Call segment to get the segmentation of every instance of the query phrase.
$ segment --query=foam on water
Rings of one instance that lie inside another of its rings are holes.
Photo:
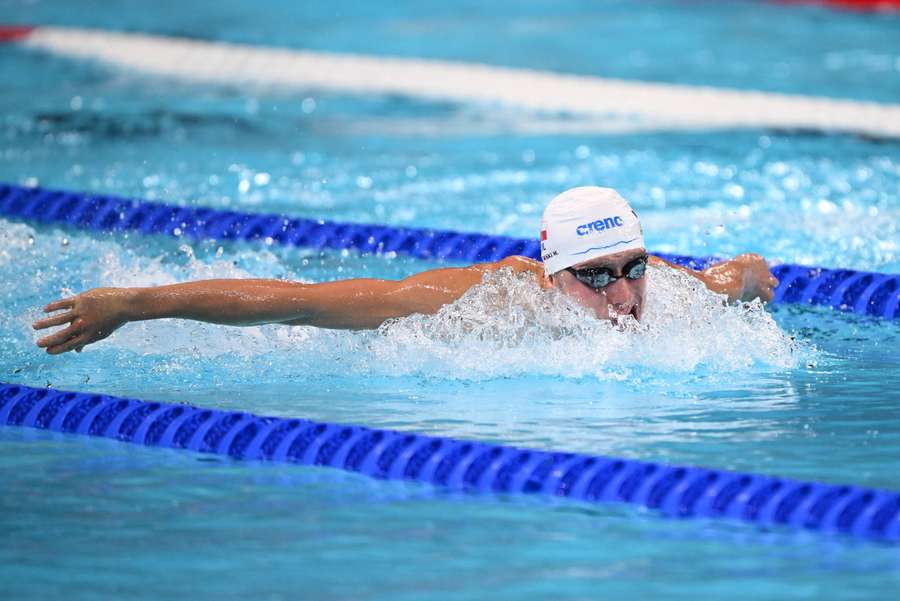
[[[618,326],[594,318],[561,293],[541,289],[531,276],[500,270],[434,315],[417,315],[390,321],[376,331],[354,332],[278,326],[230,327],[176,320],[131,323],[105,341],[90,346],[86,352],[113,352],[119,362],[151,360],[153,371],[176,372],[197,369],[199,363],[224,363],[254,371],[262,363],[273,374],[300,373],[311,377],[349,374],[478,380],[525,375],[553,376],[570,378],[633,379],[633,372],[688,375],[697,370],[716,373],[760,367],[781,369],[794,367],[815,351],[795,344],[759,302],[729,305],[690,276],[668,268],[650,268],[645,318],[639,323],[627,316]],[[5,308],[5,318],[15,318],[18,330],[33,340],[29,324],[40,315],[38,307],[59,295],[80,292],[86,287],[147,286],[210,278],[282,277],[300,282],[357,276],[351,265],[362,260],[344,256],[338,265],[294,269],[284,258],[264,249],[233,249],[208,252],[186,245],[157,254],[135,251],[114,240],[74,235],[57,248],[61,233],[40,233],[26,225],[8,223],[1,233],[0,269],[12,275],[22,269],[38,272],[52,254],[60,257],[31,294],[40,301],[20,308],[15,317]]]
[[[786,368],[796,365],[801,353],[792,339],[781,330],[759,301],[731,307],[692,277],[667,267],[649,269],[648,304],[643,321],[637,322],[629,316],[618,326],[595,318],[560,292],[542,290],[529,275],[518,275],[502,270],[486,277],[483,283],[433,316],[418,315],[388,323],[370,343],[371,350],[393,369],[454,377],[499,377],[520,374],[535,374],[574,377],[626,377],[636,368],[673,372],[690,372],[700,367],[716,370],[743,369],[758,365]],[[397,362],[399,352],[405,359]]]

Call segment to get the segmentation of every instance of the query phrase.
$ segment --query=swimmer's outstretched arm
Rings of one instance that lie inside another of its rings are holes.
[[[531,272],[546,286],[540,262],[523,257],[509,257],[501,261],[468,267],[430,270],[399,281],[368,279],[357,279],[315,284],[253,279],[210,280],[146,288],[99,288],[47,304],[44,312],[62,312],[33,323],[35,331],[57,326],[67,326],[38,340],[37,345],[53,355],[75,350],[103,339],[128,322],[164,318],[181,318],[226,325],[246,326],[273,323],[340,329],[374,329],[389,319],[418,313],[433,314],[443,306],[456,300],[473,286],[481,282],[486,273],[506,266],[516,272]],[[742,255],[699,272],[671,265],[695,277],[712,290],[725,295],[732,301],[759,298],[769,301],[777,281],[768,270],[765,261],[757,255]],[[653,263],[666,263],[653,256]]]
[[[37,345],[52,355],[74,350],[103,339],[128,322],[164,318],[181,318],[226,325],[245,326],[275,323],[339,329],[375,329],[387,320],[416,313],[431,314],[462,296],[469,288],[481,282],[485,273],[503,267],[510,267],[517,271],[530,270],[532,261],[519,257],[511,257],[501,261],[468,267],[431,270],[400,280],[355,279],[317,284],[307,284],[277,280],[243,279],[209,280],[146,288],[99,288],[50,303],[44,308],[45,312],[64,311],[33,323],[36,330],[69,324],[64,328],[37,341]]]

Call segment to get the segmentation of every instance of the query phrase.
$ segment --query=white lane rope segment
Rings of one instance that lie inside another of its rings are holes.
[[[121,68],[190,82],[323,91],[370,95],[393,94],[417,98],[465,103],[498,103],[542,112],[561,113],[589,118],[587,130],[596,129],[596,119],[608,119],[624,130],[630,122],[636,130],[758,128],[815,130],[853,133],[882,138],[900,138],[900,105],[708,87],[639,82],[460,62],[371,56],[262,47],[142,34],[57,27],[36,27],[18,40],[28,47],[72,58],[94,60]]]

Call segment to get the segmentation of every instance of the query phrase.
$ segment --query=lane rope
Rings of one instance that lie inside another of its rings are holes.
[[[420,99],[469,103],[498,103],[532,110],[593,118],[583,123],[586,132],[602,130],[701,129],[755,128],[844,132],[884,138],[900,138],[900,105],[764,92],[642,82],[460,62],[361,55],[262,47],[146,34],[45,26],[30,28],[0,26],[0,41],[15,42],[33,49],[76,59],[93,60],[128,70],[195,83],[375,95],[401,95]],[[568,134],[576,131],[579,123],[561,123]]]
[[[500,494],[521,493],[562,497],[589,503],[618,502],[648,508],[665,515],[683,518],[711,517],[747,521],[762,527],[777,526],[806,529],[895,543],[900,541],[900,492],[806,481],[697,467],[669,465],[604,456],[536,450],[358,426],[254,415],[191,406],[0,383],[0,424],[109,438],[124,442],[223,455],[239,460],[273,461],[338,468],[381,479],[418,481],[457,491]]]
[[[258,214],[193,207],[181,207],[141,200],[0,183],[0,216],[37,223],[70,226],[89,231],[135,231],[145,234],[159,234],[195,240],[240,241],[263,241],[267,243],[314,249],[350,250],[377,254],[398,253],[421,259],[470,263],[497,261],[513,254],[540,259],[539,241],[456,231],[322,221],[271,214]],[[844,311],[893,319],[900,317],[900,275],[779,263],[770,268],[780,282],[773,302],[826,306]],[[697,270],[714,263],[716,258],[657,253],[662,258]]]
[[[881,12],[900,11],[900,0],[775,0],[781,3],[788,4],[817,4],[840,9],[864,12]]]

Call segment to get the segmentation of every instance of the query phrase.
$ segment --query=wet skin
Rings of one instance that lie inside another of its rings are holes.
[[[547,276],[540,262],[524,257],[512,256],[499,261],[458,268],[437,269],[415,274],[402,280],[355,279],[313,284],[275,280],[208,280],[145,288],[99,288],[52,302],[43,309],[47,313],[56,313],[32,324],[35,330],[66,326],[36,341],[37,346],[54,355],[72,351],[103,339],[128,322],[164,318],[189,319],[225,325],[244,326],[267,324],[304,325],[336,329],[374,329],[388,320],[415,314],[434,314],[443,306],[460,298],[466,291],[482,282],[486,274],[501,268],[532,275],[542,287],[557,288],[591,310],[601,319],[614,319],[616,315],[631,315],[641,319],[646,293],[646,277],[635,280],[622,278],[597,291],[580,282],[569,272],[563,271]],[[778,282],[771,274],[764,259],[758,255],[746,254],[699,271],[669,265],[690,275],[731,302],[758,298],[769,301]],[[575,267],[607,267],[618,277],[626,264],[644,253],[643,248],[582,262]],[[663,265],[668,263],[650,256],[650,264]]]
[[[645,249],[635,249],[598,258],[574,265],[575,269],[598,267],[609,269],[617,279],[600,290],[596,290],[581,282],[569,271],[563,270],[547,277],[551,285],[559,289],[585,307],[592,310],[599,319],[613,319],[617,316],[631,315],[640,321],[646,295],[646,276],[634,280],[623,277],[622,269],[630,262],[646,254]]]

